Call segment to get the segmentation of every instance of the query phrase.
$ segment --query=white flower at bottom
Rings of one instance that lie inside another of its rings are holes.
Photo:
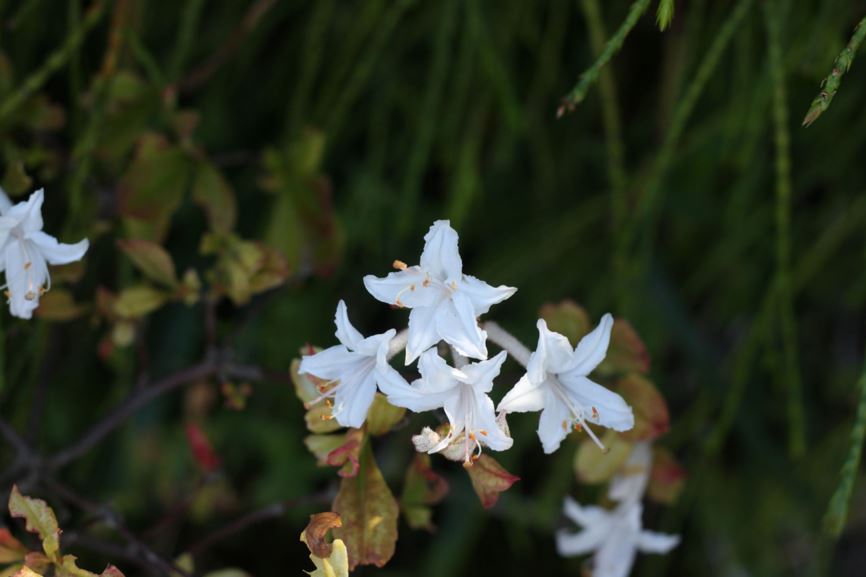
[[[450,432],[440,439],[434,432],[416,441],[416,448],[432,453],[445,450],[463,434],[463,462],[468,465],[484,445],[498,452],[512,447],[513,440],[502,431],[497,423],[493,402],[488,395],[507,355],[504,350],[490,360],[468,364],[458,369],[449,366],[446,362],[433,348],[422,354],[419,361],[420,378],[410,385],[400,376],[391,376],[380,381],[380,388],[388,397],[389,403],[418,412],[443,408],[450,423]],[[426,440],[434,438],[439,441],[434,444]]]
[[[14,205],[0,188],[0,255],[0,271],[5,270],[6,282],[6,294],[12,315],[20,318],[29,319],[39,304],[39,299],[51,286],[48,265],[67,264],[81,259],[90,247],[87,238],[75,244],[62,244],[55,238],[43,232],[43,221],[41,212],[44,196],[42,189],[36,191],[25,201]]]
[[[376,392],[376,384],[389,372],[396,372],[387,362],[386,358],[391,340],[397,332],[393,329],[384,333],[365,338],[350,324],[345,303],[341,300],[338,305],[335,317],[336,336],[340,343],[313,355],[303,356],[298,373],[310,374],[329,382],[322,388],[320,397],[308,403],[308,406],[325,399],[333,399],[332,415],[341,426],[358,428],[363,424]]]
[[[611,510],[595,506],[582,506],[570,498],[566,498],[564,505],[564,514],[583,528],[579,533],[561,529],[556,535],[556,544],[558,553],[563,556],[574,556],[594,552],[592,577],[626,577],[632,568],[637,552],[665,554],[679,544],[679,536],[665,534],[643,530],[641,521],[642,507],[640,501],[630,500]]]
[[[613,322],[611,315],[606,314],[594,330],[582,338],[573,351],[566,336],[549,330],[545,321],[540,318],[537,323],[539,338],[537,348],[530,356],[526,373],[506,395],[498,406],[498,411],[513,412],[542,411],[538,431],[545,453],[551,453],[558,449],[562,441],[573,428],[585,429],[598,446],[604,448],[587,424],[593,423],[619,431],[630,430],[634,425],[633,411],[621,396],[590,380],[587,376],[605,358]]]

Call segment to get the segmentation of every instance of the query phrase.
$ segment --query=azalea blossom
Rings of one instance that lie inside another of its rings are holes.
[[[346,303],[341,300],[338,304],[335,317],[336,336],[341,344],[330,347],[315,354],[303,356],[298,373],[313,375],[328,382],[320,387],[321,396],[306,404],[312,405],[324,399],[333,404],[332,415],[341,426],[358,428],[362,425],[375,395],[377,382],[390,372],[397,373],[386,361],[390,343],[396,332],[394,328],[384,333],[364,338],[348,320]]]
[[[551,453],[558,449],[562,441],[573,428],[585,430],[600,448],[605,449],[587,423],[593,423],[619,431],[631,429],[634,425],[632,409],[621,396],[586,378],[604,359],[608,347],[613,320],[610,314],[606,314],[594,330],[582,338],[574,350],[565,336],[549,330],[543,318],[538,320],[539,341],[536,350],[530,355],[526,373],[499,403],[498,410],[508,412],[542,411],[538,431],[545,453]]]
[[[31,195],[27,201],[13,204],[4,192],[0,190],[0,259],[0,270],[5,270],[6,281],[5,288],[11,315],[28,320],[39,304],[39,298],[51,288],[48,265],[67,264],[81,259],[90,246],[87,238],[75,244],[62,244],[55,238],[42,231],[43,223],[41,211],[44,198],[44,191],[40,189]]]
[[[611,510],[595,506],[582,506],[570,498],[566,498],[564,505],[564,514],[583,528],[580,532],[561,530],[556,535],[556,543],[558,554],[565,556],[574,556],[594,552],[592,572],[593,577],[626,577],[632,568],[637,552],[665,554],[679,544],[679,536],[660,533],[643,530],[641,521],[642,507],[640,501],[630,500]]]
[[[623,503],[629,501],[638,501],[642,500],[651,473],[652,457],[651,443],[647,441],[635,443],[622,469],[611,479],[608,489],[608,496],[611,500]]]
[[[506,450],[512,446],[513,441],[498,425],[492,401],[488,395],[507,355],[504,350],[490,360],[467,364],[459,369],[451,367],[433,348],[421,354],[418,366],[422,377],[410,385],[396,372],[380,381],[380,388],[387,396],[391,404],[418,412],[443,408],[450,423],[449,433],[441,438],[433,432],[414,442],[419,449],[431,453],[447,450],[454,452],[449,447],[463,435],[463,462],[468,466],[481,453],[482,445],[497,451]],[[424,443],[428,439],[435,439],[436,443]]]
[[[423,352],[443,339],[464,356],[477,359],[487,359],[486,334],[478,325],[476,317],[487,312],[492,305],[504,301],[516,292],[516,288],[504,286],[494,287],[472,276],[463,274],[461,258],[458,249],[458,235],[446,219],[435,222],[425,236],[425,246],[418,265],[410,267],[398,260],[393,263],[398,270],[381,279],[372,275],[364,277],[365,287],[376,299],[395,306],[410,308],[408,341],[406,347],[405,364],[409,365]]]

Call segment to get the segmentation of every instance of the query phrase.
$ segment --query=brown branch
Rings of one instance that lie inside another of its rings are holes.
[[[233,32],[214,54],[178,83],[178,89],[182,91],[190,91],[208,80],[240,45],[243,39],[253,30],[272,7],[276,4],[276,0],[257,0],[247,11]]]
[[[316,504],[329,504],[335,495],[334,487],[323,491],[272,504],[244,515],[225,526],[211,533],[190,546],[187,551],[194,556],[198,555],[211,546],[256,524],[282,516],[287,512],[297,507]]]
[[[211,360],[206,360],[198,364],[180,371],[135,392],[97,423],[78,440],[68,447],[51,456],[47,461],[47,465],[50,470],[54,470],[64,466],[78,459],[110,433],[123,424],[125,420],[133,414],[140,408],[156,398],[177,388],[187,383],[209,377],[217,372],[217,364]]]

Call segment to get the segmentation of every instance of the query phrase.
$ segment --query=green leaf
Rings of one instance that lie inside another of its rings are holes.
[[[414,529],[425,529],[430,531],[434,529],[431,506],[441,501],[447,493],[449,488],[446,480],[432,470],[430,456],[425,453],[416,453],[415,457],[407,470],[403,490],[400,499],[400,508],[409,526]]]
[[[670,417],[667,405],[664,398],[651,381],[637,374],[630,374],[616,382],[615,390],[620,393],[633,410],[635,419],[635,424],[633,428],[622,433],[623,438],[633,441],[652,440],[657,438],[668,431],[670,424]]]
[[[140,139],[135,158],[127,171],[118,183],[119,207],[121,214],[128,219],[131,229],[137,233],[130,236],[158,241],[162,239],[167,231],[171,216],[180,204],[189,183],[191,171],[191,162],[188,154],[183,150],[167,142],[163,136],[147,134]]]
[[[318,466],[329,466],[328,460],[328,455],[333,451],[341,446],[345,443],[345,435],[339,434],[314,434],[306,436],[303,442],[307,448],[316,458]]]
[[[587,334],[591,329],[589,318],[585,310],[574,302],[570,300],[565,300],[557,304],[547,303],[540,308],[540,316],[547,324],[549,329],[567,337],[574,347],[581,338]]]
[[[492,508],[496,503],[501,493],[509,489],[520,478],[510,473],[495,460],[487,454],[483,454],[470,465],[465,468],[470,477],[473,488],[479,497],[484,508]]]
[[[608,430],[600,439],[608,450],[603,452],[590,438],[583,439],[580,444],[574,460],[574,469],[577,479],[582,482],[591,484],[600,483],[607,481],[622,468],[631,453],[632,445],[617,432]]]
[[[21,566],[11,577],[43,577],[41,574],[34,571],[26,566]]]
[[[19,491],[15,484],[10,494],[9,503],[9,510],[12,517],[24,519],[26,523],[26,530],[40,535],[45,553],[52,560],[59,560],[59,542],[60,530],[54,512],[45,501],[24,496]]]
[[[406,412],[406,408],[396,407],[387,402],[387,398],[383,395],[377,392],[371,405],[366,418],[366,431],[372,435],[379,436],[386,434],[403,418]]]
[[[26,174],[22,161],[18,160],[10,163],[7,168],[2,181],[2,189],[12,198],[18,197],[24,195],[32,190],[33,180]]]
[[[373,564],[381,568],[390,560],[394,553],[397,537],[397,522],[399,511],[397,503],[386,483],[374,459],[370,445],[367,442],[361,451],[359,472],[355,477],[343,478],[332,508],[342,519],[343,526],[333,531],[335,537],[344,540],[348,548],[350,569],[354,569],[358,565]]]
[[[130,258],[135,266],[150,280],[169,288],[175,288],[178,284],[178,280],[173,259],[163,247],[153,242],[145,240],[119,240],[117,243],[119,248]]]
[[[657,23],[660,30],[663,31],[670,25],[674,15],[674,0],[660,0],[657,12]]]
[[[161,291],[152,287],[142,285],[124,289],[118,296],[114,304],[114,312],[120,317],[126,319],[134,319],[142,317],[160,308],[168,300],[168,295]]]
[[[229,233],[234,229],[237,211],[235,192],[220,172],[210,162],[202,161],[197,164],[191,198],[205,210],[211,230],[218,233]]]

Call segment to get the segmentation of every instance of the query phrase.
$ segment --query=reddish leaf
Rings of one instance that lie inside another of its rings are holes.
[[[687,476],[687,472],[676,460],[670,451],[662,447],[653,447],[653,460],[649,483],[647,490],[647,496],[655,502],[666,504],[671,504],[676,501],[684,486]]]
[[[369,443],[361,451],[359,474],[354,477],[343,479],[332,508],[342,519],[343,526],[334,530],[334,536],[345,541],[349,554],[350,568],[354,569],[358,565],[374,564],[379,567],[384,566],[393,556],[397,538],[397,521],[399,510],[396,500],[387,485],[375,461]]]
[[[359,453],[361,449],[364,438],[364,434],[362,430],[356,429],[350,429],[346,432],[344,443],[340,446],[328,453],[325,460],[328,465],[342,468],[338,471],[338,475],[345,478],[355,477],[358,473],[359,469]]]
[[[574,347],[581,338],[587,334],[591,329],[589,318],[585,310],[574,302],[570,300],[565,300],[557,304],[547,303],[540,308],[540,316],[547,324],[549,329],[567,337]]]
[[[194,458],[198,464],[205,473],[210,473],[218,469],[221,465],[221,460],[214,450],[212,445],[202,429],[196,423],[188,423],[185,429],[187,440]]]
[[[670,422],[669,412],[665,400],[652,382],[645,378],[636,374],[631,374],[617,381],[616,389],[632,407],[635,418],[635,426],[630,430],[622,433],[623,437],[631,441],[652,440],[657,438],[668,431]]]
[[[466,468],[471,480],[473,488],[479,497],[484,508],[492,508],[496,503],[501,493],[510,488],[520,478],[510,473],[495,460],[483,453],[472,465]]]
[[[648,373],[650,368],[650,359],[649,354],[644,344],[630,323],[622,319],[615,319],[612,329],[610,343],[605,359],[599,366],[597,370],[603,374],[615,374],[635,372],[642,374]]]
[[[23,560],[29,550],[23,544],[13,537],[8,529],[4,528],[0,528],[0,563],[10,563]]]

